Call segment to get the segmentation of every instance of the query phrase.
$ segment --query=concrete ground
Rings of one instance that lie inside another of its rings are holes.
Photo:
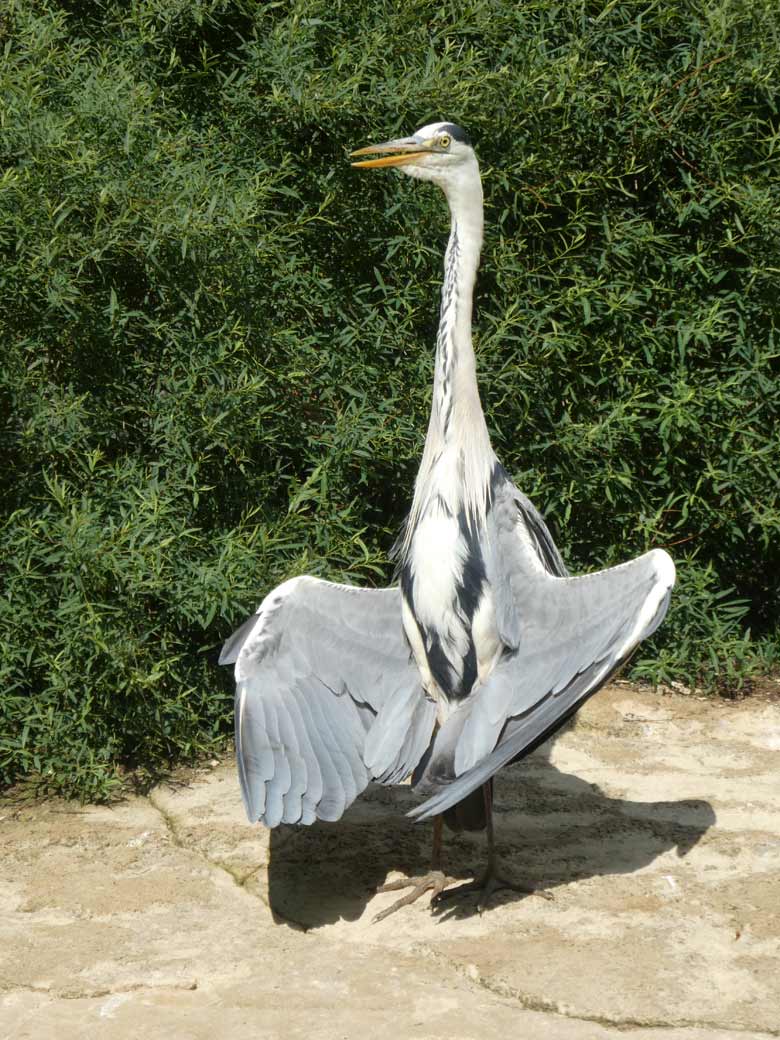
[[[556,745],[501,773],[496,788],[497,839],[508,874],[547,887],[554,899],[505,892],[480,916],[468,897],[434,914],[426,898],[375,925],[371,919],[395,897],[374,892],[377,883],[427,866],[431,829],[403,818],[415,798],[408,788],[371,789],[338,824],[269,832],[245,823],[232,762],[220,764],[110,808],[84,808],[60,802],[0,805],[0,1038],[199,1040],[405,1038],[572,1040],[748,1040],[780,1035],[780,703],[748,701],[735,705],[654,694],[618,683],[594,698]],[[482,837],[447,837],[449,872],[465,878],[482,861]]]

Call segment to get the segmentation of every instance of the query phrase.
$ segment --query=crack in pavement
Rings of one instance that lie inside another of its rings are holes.
[[[175,818],[155,800],[153,790],[145,798],[162,818],[175,847],[197,856],[213,868],[227,874],[238,888],[257,900],[268,909],[275,919],[305,933],[309,930],[304,923],[284,915],[274,909],[260,891],[252,891],[246,884],[263,869],[266,864],[261,863],[243,875],[223,862],[212,858],[202,850],[187,843],[180,834]]]
[[[33,993],[49,997],[56,1000],[101,999],[105,997],[141,991],[159,992],[168,990],[185,991],[196,991],[200,986],[195,978],[179,982],[167,982],[158,984],[142,983],[136,983],[114,988],[104,988],[77,990],[71,989],[58,990],[42,986],[29,985],[25,986],[16,985],[9,988],[0,988],[0,995],[7,996],[17,993]]]
[[[171,837],[174,846],[197,856],[216,869],[229,875],[237,887],[244,889],[248,880],[261,870],[264,864],[260,864],[242,876],[241,874],[222,861],[214,859],[202,850],[186,842],[181,835],[174,817],[162,806],[155,799],[152,791],[147,797],[147,801],[161,816]],[[267,902],[260,893],[254,893],[247,890],[254,897],[267,906]]]
[[[757,1030],[747,1027],[728,1025],[708,1020],[667,1020],[648,1018],[612,1018],[607,1016],[571,1012],[557,1002],[532,997],[502,981],[487,978],[473,965],[461,963],[425,943],[416,943],[412,949],[451,970],[478,989],[517,1003],[524,1010],[553,1015],[574,1021],[580,1021],[628,1032],[640,1029],[708,1029],[728,1033],[740,1033],[748,1037],[780,1037],[780,1030]]]

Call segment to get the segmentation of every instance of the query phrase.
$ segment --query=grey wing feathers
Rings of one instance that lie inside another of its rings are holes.
[[[245,642],[249,634],[257,623],[258,619],[257,614],[250,617],[237,629],[232,634],[225,642],[222,648],[218,661],[220,665],[234,664],[237,659],[239,651]]]
[[[236,665],[236,744],[240,784],[248,817],[272,827],[282,822],[309,824],[316,819],[336,820],[373,778],[389,784],[406,778],[428,747],[435,719],[435,705],[425,696],[402,629],[400,595],[397,589],[365,590],[303,577],[285,583],[267,596],[257,613],[228,639],[219,660]]]
[[[657,549],[623,565],[577,578],[555,577],[548,568],[516,496],[507,496],[493,511],[487,556],[488,577],[495,596],[497,621],[506,652],[486,681],[449,717],[438,733],[417,789],[431,797],[411,813],[422,819],[442,812],[469,794],[505,764],[531,751],[550,735],[618,669],[640,641],[653,633],[665,615],[674,581],[674,565],[666,553]]]

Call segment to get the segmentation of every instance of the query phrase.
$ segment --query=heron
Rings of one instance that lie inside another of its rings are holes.
[[[523,758],[554,734],[627,660],[641,641],[653,633],[665,616],[675,578],[674,561],[660,548],[617,566],[571,577],[540,512],[512,481],[493,450],[480,399],[471,329],[473,294],[483,238],[483,196],[478,161],[467,132],[453,123],[436,121],[407,136],[354,150],[352,166],[364,169],[393,169],[442,188],[450,210],[429,422],[409,516],[395,547],[396,585],[378,589],[354,587],[304,575],[290,579],[268,593],[256,611],[224,644],[219,663],[235,665],[235,739],[241,792],[248,819],[269,826],[336,821],[369,783],[396,784],[409,780],[423,800],[408,813],[417,820],[434,820],[431,872],[383,885],[380,890],[411,889],[375,919],[381,919],[430,891],[434,900],[448,896],[452,880],[441,870],[442,828],[487,831],[487,871],[463,887],[480,892],[480,909],[495,889],[509,884],[497,869],[492,815],[494,775],[504,766]]]

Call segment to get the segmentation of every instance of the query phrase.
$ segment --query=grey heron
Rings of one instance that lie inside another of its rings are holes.
[[[269,592],[254,615],[226,641],[219,663],[235,664],[237,761],[242,795],[248,818],[272,826],[337,820],[370,781],[393,785],[408,778],[424,800],[409,813],[418,820],[435,819],[432,873],[382,887],[412,889],[380,918],[428,890],[440,895],[447,880],[439,868],[443,820],[453,828],[488,829],[488,872],[477,883],[487,895],[497,884],[492,827],[492,777],[503,766],[524,757],[549,737],[615,672],[664,619],[676,573],[669,554],[657,548],[618,566],[576,577],[570,576],[542,516],[508,476],[493,451],[479,396],[471,333],[472,299],[483,236],[483,200],[478,161],[467,134],[455,124],[440,122],[424,126],[411,136],[359,149],[352,156],[374,156],[352,164],[364,168],[390,167],[440,186],[450,207],[451,227],[446,250],[429,424],[409,517],[396,549],[398,586],[367,590],[305,576],[295,577]]]

